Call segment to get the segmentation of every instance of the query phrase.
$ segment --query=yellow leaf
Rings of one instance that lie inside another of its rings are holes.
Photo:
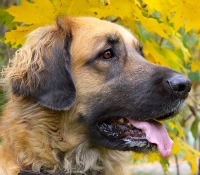
[[[98,0],[59,0],[59,1],[57,0],[55,4],[55,6],[57,14],[63,15],[78,16],[96,16],[96,13],[92,11],[91,12],[91,8],[96,8],[100,6],[100,1]]]
[[[176,137],[176,136],[178,132],[179,137],[183,139],[183,140],[187,139],[185,138],[185,134],[181,125],[180,126],[180,121],[179,123],[178,119],[172,119],[168,121],[167,120],[166,125],[168,125],[170,128],[170,132],[171,130],[170,135],[170,136],[175,137]],[[174,131],[175,129],[177,132],[176,134]]]
[[[119,0],[117,1],[111,0],[109,5],[105,6],[101,6],[94,8],[89,9],[97,14],[96,16],[100,18],[105,17],[112,15],[116,15],[114,16],[119,17],[122,19],[129,17],[130,18],[133,16],[133,10],[135,6],[135,4],[133,0]],[[132,21],[130,19],[128,20]]]
[[[144,48],[145,48],[144,52],[146,56],[147,59],[152,62],[157,64],[165,66],[170,67],[180,72],[184,72],[186,75],[186,71],[177,55],[172,51],[166,48],[161,47],[154,41],[148,42],[150,41],[146,41],[146,43],[144,43]]]
[[[200,5],[198,0],[187,1],[183,0],[176,0],[178,1],[174,1],[174,5],[171,10],[171,12],[173,12],[176,14],[172,17],[171,22],[173,22],[176,30],[180,29],[179,28],[184,26],[186,30],[186,32],[194,28],[197,32],[200,28],[200,24],[198,18],[199,20],[200,13],[199,8],[200,10]]]
[[[197,170],[197,162],[196,162],[198,157],[200,156],[200,152],[196,150],[189,145],[184,141],[178,137],[174,137],[173,139],[175,144],[174,144],[172,152],[173,154],[177,154],[182,151],[184,151],[185,155],[185,160],[190,164],[192,172],[192,174],[195,174]]]
[[[156,1],[158,0],[154,0],[148,1],[150,0],[144,0],[144,3],[147,4],[147,7],[150,14],[154,12],[155,10],[161,13],[162,18],[164,19],[168,19],[170,22],[171,23],[175,24],[174,25],[175,30],[177,31],[181,28],[179,27],[185,27],[186,31],[186,32],[194,28],[197,32],[200,28],[199,18],[200,14],[199,8],[200,10],[200,5],[198,0],[187,1],[183,0],[175,0],[177,1],[171,0],[162,0]]]
[[[22,5],[16,6],[12,6],[6,10],[9,13],[15,17],[13,21],[22,22],[26,24],[29,24],[29,26],[25,25],[26,26],[18,26],[16,29],[6,33],[4,38],[6,38],[5,43],[9,43],[9,41],[12,45],[12,47],[16,47],[23,44],[25,40],[27,34],[38,27],[41,26],[52,23],[55,20],[56,16],[54,5],[48,0],[39,1],[41,0],[35,0],[33,4],[25,0],[21,0]]]
[[[5,34],[5,41],[3,42],[12,44],[12,47],[15,48],[19,46],[20,45],[24,44],[26,37],[27,34],[31,32],[29,31],[31,31],[37,27],[35,26],[30,26],[22,27],[18,26],[16,30],[11,30],[13,31],[7,32]]]
[[[164,23],[159,23],[156,19],[152,18],[150,18],[143,16],[141,9],[137,8],[135,8],[134,11],[137,18],[137,19],[148,32],[156,33],[161,36],[161,37],[166,38],[173,33],[172,30],[172,28],[168,25],[167,25]]]
[[[152,163],[156,161],[159,161],[160,159],[160,154],[157,152],[150,152],[149,154],[148,152],[147,160],[148,158],[148,162],[152,162]]]
[[[158,11],[165,15],[169,15],[170,13],[171,8],[174,3],[173,1],[169,0],[150,0],[152,1],[147,0],[143,0],[143,1],[147,6],[148,10],[150,14],[154,12],[154,11]]]
[[[165,173],[166,172],[168,171],[168,166],[169,164],[167,159],[162,158],[158,152],[149,152],[148,154],[138,153],[133,152],[132,156],[135,161],[140,160],[144,161],[144,160],[151,163],[158,162],[160,162]]]
[[[146,156],[142,153],[132,152],[132,156],[134,160],[138,160],[145,157]]]
[[[188,49],[184,46],[182,41],[178,37],[174,35],[175,36],[172,36],[168,38],[169,42],[173,45],[176,50],[179,49],[181,49],[183,53],[185,62],[188,63],[189,61],[190,56],[191,56]]]
[[[37,27],[49,24],[53,22],[57,16],[61,15],[80,16],[93,16],[101,18],[109,16],[114,14],[116,16],[122,19],[125,25],[134,30],[135,26],[133,20],[130,20],[133,14],[133,8],[135,7],[134,0],[126,0],[126,4],[123,0],[116,1],[112,0],[106,5],[101,5],[100,1],[98,0],[55,0],[49,1],[51,0],[34,0],[34,3],[31,3],[25,0],[22,0],[22,4],[19,6],[13,6],[6,10],[12,15],[15,16],[15,21],[20,22],[31,25],[33,27],[18,27],[17,29],[10,32],[6,35],[6,42],[12,41],[10,43],[15,43],[15,47],[20,44],[23,44],[24,39],[26,34]],[[15,38],[19,36],[19,39]],[[14,36],[14,38],[11,37]]]
[[[26,23],[24,24],[36,24],[43,25],[48,24],[53,22],[56,16],[55,9],[52,3],[48,0],[35,0],[34,3],[31,3],[26,0],[21,0],[21,2],[22,4],[18,6],[13,6],[7,9],[6,11],[15,17],[14,21]]]
[[[193,72],[200,71],[200,60],[197,58],[196,58],[192,61],[191,66],[191,71]]]
[[[172,150],[172,154],[174,155],[180,153],[182,150],[183,152],[182,147],[180,143],[179,138],[175,136],[173,138],[171,135],[171,137],[173,140],[174,144]]]
[[[99,2],[98,0],[64,0],[58,1],[60,0],[53,0],[51,3],[51,0],[34,0],[34,3],[31,3],[26,0],[22,0],[21,2],[22,4],[18,6],[13,6],[7,9],[6,11],[15,17],[14,21],[21,22],[26,23],[24,24],[29,24],[29,26],[21,26],[16,28],[18,29],[6,33],[6,43],[10,42],[15,45],[12,47],[16,47],[24,43],[25,36],[33,30],[37,28],[38,27],[53,23],[54,22],[56,17],[60,15],[66,15],[64,14],[73,15],[86,15],[86,14],[95,16],[95,14],[89,10],[91,7],[95,7],[101,4]]]

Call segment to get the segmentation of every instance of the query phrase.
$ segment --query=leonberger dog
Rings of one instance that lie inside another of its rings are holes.
[[[39,28],[29,34],[23,47],[19,49],[4,70],[3,82],[7,95],[7,101],[1,119],[0,131],[1,135],[0,156],[0,175],[60,174],[113,175],[121,175],[130,174],[125,166],[130,159],[130,151],[141,152],[157,151],[164,157],[169,157],[172,148],[173,142],[168,135],[166,129],[159,121],[172,117],[179,112],[191,88],[191,81],[183,75],[168,68],[149,63],[144,57],[141,45],[131,32],[119,25],[103,20],[87,17],[59,17],[54,24]]]

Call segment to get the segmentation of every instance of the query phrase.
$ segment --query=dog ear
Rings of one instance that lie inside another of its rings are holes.
[[[7,76],[9,77],[11,86],[12,87],[11,91],[16,95],[21,95],[29,98],[48,108],[55,110],[67,110],[75,103],[76,92],[71,73],[70,66],[70,43],[72,39],[72,35],[70,31],[65,26],[65,30],[61,25],[62,21],[58,19],[55,25],[44,27],[39,28],[31,33],[28,37],[27,41],[23,47],[17,51],[14,58],[11,62],[8,72]]]

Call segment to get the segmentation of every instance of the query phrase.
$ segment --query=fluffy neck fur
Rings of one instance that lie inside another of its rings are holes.
[[[7,105],[3,115],[1,128],[3,140],[5,145],[11,148],[21,168],[26,167],[31,167],[33,171],[45,171],[50,173],[59,171],[63,171],[70,174],[83,174],[87,173],[107,175],[113,174],[113,171],[123,173],[121,162],[123,162],[124,157],[120,152],[94,146],[89,141],[87,135],[87,131],[84,126],[77,122],[75,116],[75,110],[71,110],[67,112],[61,112],[49,110],[27,100],[19,97],[13,97]],[[120,170],[116,171],[116,168]]]

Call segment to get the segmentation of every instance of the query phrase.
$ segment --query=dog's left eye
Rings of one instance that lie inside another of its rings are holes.
[[[107,60],[114,57],[115,56],[112,50],[110,49],[105,51],[104,51],[101,56],[103,59]]]

